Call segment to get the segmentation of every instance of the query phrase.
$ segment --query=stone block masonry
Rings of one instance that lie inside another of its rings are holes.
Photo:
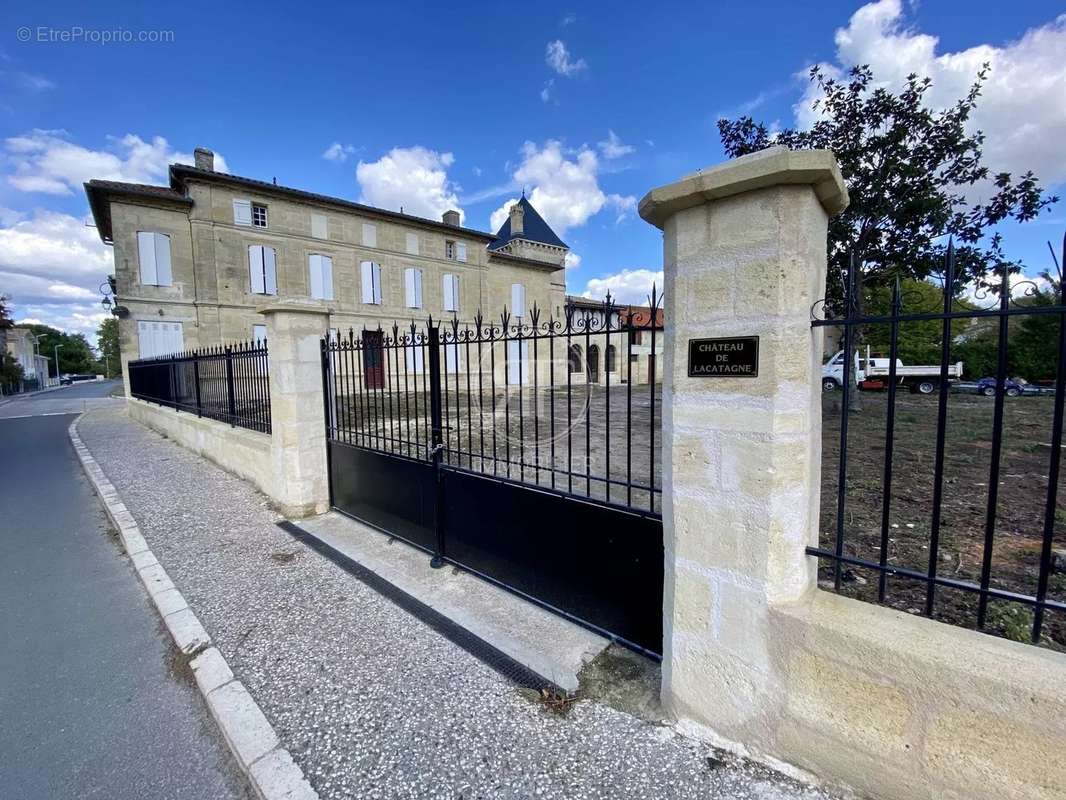
[[[773,148],[701,172],[649,193],[640,203],[641,216],[664,231],[665,294],[670,314],[665,337],[663,408],[663,498],[666,563],[663,703],[684,727],[774,764],[782,764],[883,800],[1023,800],[1060,800],[1066,796],[1066,753],[1066,656],[821,592],[816,585],[816,563],[804,550],[816,541],[819,518],[822,335],[810,327],[810,308],[825,294],[827,223],[849,200],[832,153]],[[759,336],[758,377],[689,376],[689,340]]]

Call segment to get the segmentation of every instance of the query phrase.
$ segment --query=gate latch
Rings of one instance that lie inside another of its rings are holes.
[[[443,443],[434,445],[427,448],[428,452],[428,457],[432,458],[445,449],[445,445]]]

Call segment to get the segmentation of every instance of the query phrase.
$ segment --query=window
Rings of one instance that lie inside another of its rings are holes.
[[[325,214],[311,213],[311,233],[312,237],[322,239],[328,239],[328,221]]]
[[[249,257],[250,290],[252,294],[277,295],[276,264],[276,252],[274,248],[257,245],[253,245],[248,247]]]
[[[377,247],[376,232],[376,225],[369,223],[363,223],[362,228],[362,242],[365,247]]]
[[[182,323],[178,322],[152,321],[138,321],[138,335],[139,357],[147,358],[178,353],[184,351]]]
[[[331,328],[333,327],[327,329],[327,337],[328,341],[335,343],[338,341],[339,334],[337,328]]]
[[[418,234],[411,232],[406,232],[406,253],[412,255],[419,255],[419,247]]]
[[[461,243],[449,240],[445,242],[445,257],[450,260],[467,261],[467,251],[465,243]]]
[[[405,303],[406,307],[414,309],[421,309],[423,305],[422,280],[422,270],[415,268],[408,268],[404,270],[405,288]]]
[[[442,282],[443,308],[444,311],[458,312],[460,307],[459,294],[459,276],[452,274],[444,274]]]
[[[507,341],[506,357],[507,361],[507,385],[522,385],[527,383],[529,379],[528,350],[528,340],[521,340],[513,339]]]
[[[511,306],[512,314],[516,317],[520,317],[524,316],[526,308],[526,290],[524,285],[515,283],[511,287]]]
[[[170,286],[172,283],[170,237],[166,234],[151,232],[138,232],[137,237],[140,272],[140,281],[142,285]]]
[[[232,203],[233,207],[233,216],[235,225],[243,225],[248,226],[252,225],[252,204],[250,200],[246,199],[234,199]]]
[[[255,227],[266,228],[267,226],[267,209],[264,205],[254,204],[252,206],[252,222]]]
[[[364,304],[371,304],[380,305],[382,301],[380,264],[365,260],[361,265],[361,299]]]
[[[445,355],[445,371],[448,373],[456,373],[459,371],[460,359],[459,344],[454,342],[442,344]]]
[[[329,256],[318,254],[310,254],[309,259],[310,287],[310,294],[313,299],[328,300],[333,300],[332,260]]]
[[[255,344],[261,344],[265,342],[267,337],[267,326],[264,324],[256,324],[252,326],[252,339]]]

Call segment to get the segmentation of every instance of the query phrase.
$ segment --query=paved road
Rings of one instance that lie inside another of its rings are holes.
[[[187,798],[247,798],[251,796],[192,681],[120,547],[68,441],[67,429],[74,416],[56,410],[84,403],[122,403],[103,399],[115,383],[76,386],[6,403],[0,413],[0,796],[19,800]]]
[[[94,407],[122,403],[122,399],[109,397],[110,393],[120,385],[120,380],[86,382],[43,392],[0,399],[0,419],[55,414],[79,413]]]

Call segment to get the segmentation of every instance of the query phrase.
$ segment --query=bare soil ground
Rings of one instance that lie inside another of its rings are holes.
[[[1053,397],[1019,397],[1006,400],[990,586],[1030,596],[1037,592],[1044,512],[1047,491]],[[980,584],[990,476],[994,398],[952,392],[948,397],[941,527],[937,571],[943,577]],[[925,572],[929,568],[937,418],[937,397],[906,394],[897,395],[889,522],[888,564]],[[876,563],[880,557],[887,394],[880,391],[861,394],[863,411],[850,414],[844,534],[844,554]],[[823,395],[823,457],[820,546],[831,550],[836,544],[840,416],[840,395]],[[1033,613],[1027,605],[1006,601],[991,601],[989,606],[987,631],[1028,642]],[[937,587],[933,617],[966,627],[976,626],[978,595],[960,590]],[[925,582],[890,575],[885,603],[916,614],[925,608]],[[849,566],[841,592],[860,599],[877,601],[878,572]],[[1066,647],[1066,616],[1049,610],[1045,615],[1044,645]],[[1066,574],[1052,574],[1048,598],[1066,601]],[[1061,511],[1056,514],[1054,543],[1057,548],[1066,545],[1066,518]],[[824,585],[832,580],[833,570],[825,561],[819,573]]]

